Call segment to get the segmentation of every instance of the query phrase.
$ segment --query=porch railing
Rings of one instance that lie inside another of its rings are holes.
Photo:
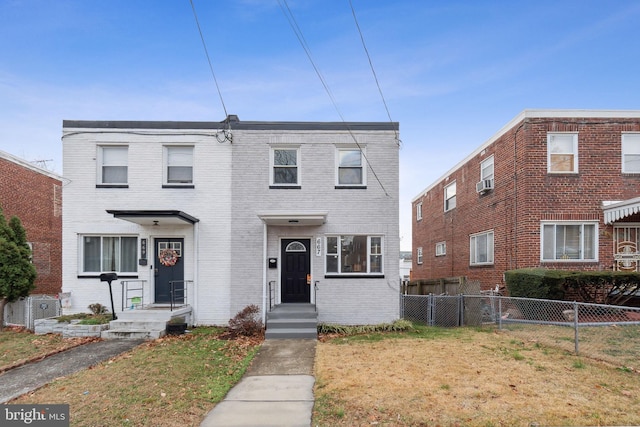
[[[122,292],[122,305],[121,307],[122,311],[129,309],[144,308],[144,291],[146,280],[137,279],[135,280],[121,280]]]
[[[170,310],[173,311],[174,307],[181,307],[187,305],[187,285],[194,282],[191,280],[178,280],[174,281],[170,281]]]

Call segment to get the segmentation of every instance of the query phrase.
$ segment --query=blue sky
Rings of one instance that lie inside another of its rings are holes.
[[[351,0],[392,119],[400,123],[400,204],[402,249],[411,250],[411,199],[475,149],[524,109],[640,109],[640,1],[573,1]],[[160,120],[221,121],[225,116],[204,51],[189,0],[0,0],[0,149],[30,161],[48,159],[47,168],[64,175],[61,154],[61,120]],[[316,74],[281,8],[285,0],[193,0],[227,112],[243,120],[274,121],[341,121],[339,115]],[[389,121],[352,16],[349,0],[287,0],[315,61],[333,95],[345,121]]]

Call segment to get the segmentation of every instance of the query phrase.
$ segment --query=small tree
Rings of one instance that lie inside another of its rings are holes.
[[[31,250],[27,242],[26,233],[18,217],[13,216],[8,224],[0,207],[0,332],[3,328],[4,324],[4,309],[6,304],[14,301],[19,298],[28,296],[35,287],[36,270],[31,261]]]

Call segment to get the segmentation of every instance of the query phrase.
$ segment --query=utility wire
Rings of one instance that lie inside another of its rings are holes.
[[[365,52],[376,84],[387,114],[389,121],[393,122],[386,100],[383,93],[374,67],[367,47],[365,41],[364,37],[358,22],[354,7],[353,8],[352,0],[349,0],[349,4],[351,9],[355,24],[357,29]],[[398,131],[395,131],[397,142],[399,146],[401,142],[399,136]]]
[[[215,84],[225,115],[225,120],[229,116],[227,111],[217,79],[215,75],[211,60],[208,51],[204,37],[201,29],[196,11],[193,0],[190,0],[190,2],[193,12],[195,20],[199,33],[206,56],[209,66],[212,75],[214,80]],[[230,126],[230,122],[228,125]]]
[[[349,133],[362,155],[374,176],[384,192],[386,196],[390,197],[389,194],[370,163],[360,144],[345,120],[329,87],[312,57],[310,49],[298,24],[286,0],[278,0],[280,7],[288,21],[297,38],[306,54],[331,101],[339,117],[346,126]]]

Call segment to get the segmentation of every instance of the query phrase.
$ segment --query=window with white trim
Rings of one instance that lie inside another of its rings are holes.
[[[116,146],[111,145],[107,146],[98,146],[98,160],[97,183],[100,185],[128,185],[128,146]]]
[[[640,133],[622,133],[622,173],[640,173]]]
[[[548,173],[578,173],[578,133],[548,133],[547,138],[547,149]]]
[[[194,146],[164,146],[164,184],[174,186],[188,185],[191,186],[194,182],[193,178],[194,150]]]
[[[416,204],[416,220],[418,221],[422,220],[422,202],[420,202]]]
[[[362,186],[366,185],[366,179],[362,151],[358,148],[338,148],[337,152],[336,173],[336,186]]]
[[[355,235],[341,235],[339,236],[326,236],[326,261],[325,270],[327,274],[347,275],[377,274],[383,274],[383,238],[379,236]]]
[[[541,222],[541,261],[565,262],[597,261],[598,235],[598,222]]]
[[[456,181],[448,185],[444,189],[444,212],[454,209],[456,206]]]
[[[137,272],[137,237],[125,236],[113,236],[85,235],[80,237],[81,269],[81,273],[100,273],[104,272],[133,273]]]
[[[300,180],[299,166],[300,160],[300,152],[299,148],[271,148],[271,168],[272,172],[270,178],[270,185],[275,186],[300,186]]]
[[[444,242],[440,242],[436,243],[435,254],[437,256],[442,256],[446,255],[446,242],[442,241]]]
[[[494,156],[490,156],[490,157],[482,161],[480,165],[480,180],[494,180]]]
[[[494,263],[494,232],[492,231],[487,231],[470,235],[470,265],[490,265]]]
[[[421,265],[422,263],[423,265],[423,249],[422,247],[418,247],[416,251],[416,256],[417,264]]]

